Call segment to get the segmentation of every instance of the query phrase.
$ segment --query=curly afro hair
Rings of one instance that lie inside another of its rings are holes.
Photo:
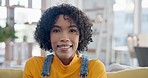
[[[91,30],[92,24],[86,15],[82,11],[75,7],[69,4],[60,4],[62,5],[54,6],[49,8],[44,12],[37,25],[34,35],[35,40],[36,40],[38,44],[39,42],[40,48],[41,48],[47,51],[53,50],[52,49],[51,42],[49,42],[50,38],[50,32],[52,27],[55,23],[58,17],[58,16],[62,14],[70,17],[76,24],[80,34],[79,41],[80,39],[77,50],[81,52],[86,51],[87,51],[87,44],[88,46],[89,42],[92,42],[92,28]]]

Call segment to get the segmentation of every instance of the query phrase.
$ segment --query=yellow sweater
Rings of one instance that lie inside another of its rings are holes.
[[[79,56],[75,55],[72,61],[69,65],[63,65],[63,64],[60,60],[55,54],[51,65],[51,67],[50,74],[48,78],[80,78],[80,74],[79,76],[80,71],[81,61],[81,57],[77,57]],[[30,58],[26,63],[23,75],[23,78],[41,78],[41,74],[43,65],[45,58],[45,57],[40,56],[36,56],[31,58]],[[103,64],[104,63],[99,62],[101,61],[95,60],[89,60],[88,65],[88,74],[87,78],[107,78],[105,68]]]

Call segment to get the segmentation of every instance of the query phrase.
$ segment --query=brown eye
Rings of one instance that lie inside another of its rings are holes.
[[[56,33],[60,32],[60,29],[52,29],[51,32]]]
[[[70,29],[69,33],[70,32],[77,32],[77,30],[75,29]]]
[[[70,28],[69,31],[70,33],[79,34],[79,30],[76,28]]]

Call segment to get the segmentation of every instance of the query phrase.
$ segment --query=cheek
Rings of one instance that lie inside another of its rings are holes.
[[[51,35],[50,38],[51,44],[54,49],[54,45],[56,45],[56,41],[57,43],[59,38],[55,35]]]
[[[76,45],[80,44],[79,43],[79,36],[75,37],[72,39],[74,40]]]
[[[54,34],[50,34],[50,41],[53,42],[57,41],[59,38],[60,37]]]

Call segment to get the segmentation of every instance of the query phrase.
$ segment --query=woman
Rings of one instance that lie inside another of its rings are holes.
[[[41,48],[47,51],[53,52],[53,56],[45,57],[38,56],[30,58],[26,63],[23,76],[25,78],[39,78],[43,77],[52,78],[78,78],[82,77],[93,78],[107,78],[105,68],[103,64],[98,60],[88,60],[88,67],[87,64],[87,58],[80,57],[80,53],[85,51],[86,49],[87,51],[87,46],[91,41],[92,43],[92,28],[91,30],[92,24],[88,18],[82,11],[75,7],[71,5],[67,4],[60,4],[62,5],[54,6],[49,8],[44,12],[37,25],[37,27],[35,33],[35,40],[39,43],[40,47]],[[84,73],[83,70],[83,66],[84,68]]]

